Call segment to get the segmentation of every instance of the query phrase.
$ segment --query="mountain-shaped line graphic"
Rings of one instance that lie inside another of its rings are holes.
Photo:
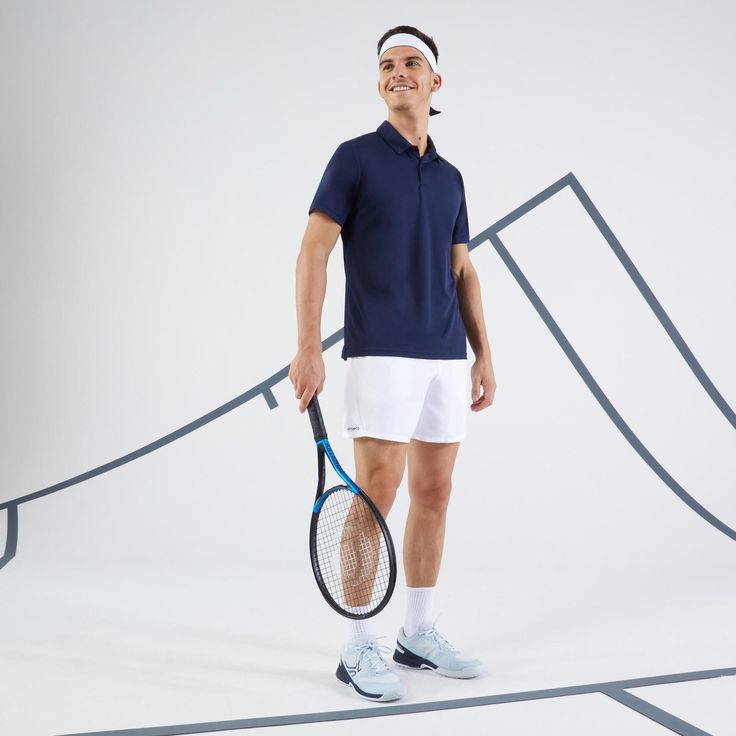
[[[499,235],[501,231],[562,190],[569,186],[621,263],[697,379],[715,404],[736,430],[736,415],[705,372],[625,251],[574,175],[570,172],[470,240],[469,251],[489,240],[595,398],[618,429],[637,453],[674,494],[705,520],[730,538],[736,540],[736,531],[716,517],[694,499],[667,471],[649,451],[623,419],[591,374],[503,244]],[[271,410],[279,406],[271,389],[287,377],[289,368],[288,364],[263,381],[228,402],[174,431],[134,451],[88,471],[40,490],[0,503],[0,510],[7,509],[7,535],[4,553],[0,560],[1,569],[16,555],[18,534],[18,509],[20,505],[59,491],[112,470],[158,449],[178,439],[255,398],[262,396]],[[340,328],[321,343],[323,352],[344,338],[344,328]]]

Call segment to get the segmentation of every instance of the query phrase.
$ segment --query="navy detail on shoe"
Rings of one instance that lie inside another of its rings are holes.
[[[393,660],[399,664],[408,667],[420,669],[423,667],[435,670],[437,669],[437,665],[429,660],[418,655],[406,649],[397,641],[396,648],[393,654]]]
[[[363,690],[355,683],[341,660],[336,671],[336,675],[338,679],[347,685],[351,685],[358,693],[367,698],[371,698],[378,699],[382,697],[381,694],[371,693]]]

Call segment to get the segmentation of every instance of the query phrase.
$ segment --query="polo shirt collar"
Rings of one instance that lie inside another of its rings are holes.
[[[388,120],[384,120],[379,126],[376,131],[397,153],[402,154],[415,145],[405,138],[399,132]],[[425,155],[429,154],[429,158],[434,159],[440,158],[437,152],[433,140],[428,133],[427,140],[427,148]]]

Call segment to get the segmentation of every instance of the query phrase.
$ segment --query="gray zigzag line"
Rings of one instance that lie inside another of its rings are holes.
[[[609,417],[639,455],[668,487],[695,512],[721,532],[736,540],[736,532],[697,502],[664,468],[653,456],[626,423],[594,379],[501,241],[499,234],[502,230],[560,191],[566,186],[570,187],[632,279],[697,379],[710,397],[732,426],[736,429],[736,415],[709,378],[626,253],[623,248],[574,175],[570,172],[476,236],[467,244],[470,251],[486,241],[490,241],[581,377]],[[134,451],[79,475],[26,495],[1,503],[0,510],[7,509],[7,535],[5,552],[0,561],[0,569],[14,557],[17,549],[18,522],[17,511],[19,505],[77,484],[118,467],[160,448],[197,429],[254,398],[262,395],[272,410],[278,405],[271,389],[288,375],[289,364],[268,378],[237,397],[178,429]],[[345,328],[340,328],[321,343],[323,352],[343,338]]]

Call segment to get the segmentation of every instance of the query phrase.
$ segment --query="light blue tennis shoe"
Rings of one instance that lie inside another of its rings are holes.
[[[383,660],[382,653],[390,653],[390,647],[379,646],[374,638],[355,641],[348,641],[344,646],[341,652],[340,661],[336,671],[336,676],[340,681],[353,688],[356,693],[366,699],[376,701],[387,701],[396,700],[406,695],[406,687],[399,677]]]
[[[461,656],[460,652],[443,637],[433,624],[430,628],[418,630],[413,636],[407,636],[402,625],[399,631],[395,650],[393,654],[393,660],[401,666],[416,669],[429,669],[448,677],[466,679],[478,676],[483,670],[483,666],[480,660]]]

